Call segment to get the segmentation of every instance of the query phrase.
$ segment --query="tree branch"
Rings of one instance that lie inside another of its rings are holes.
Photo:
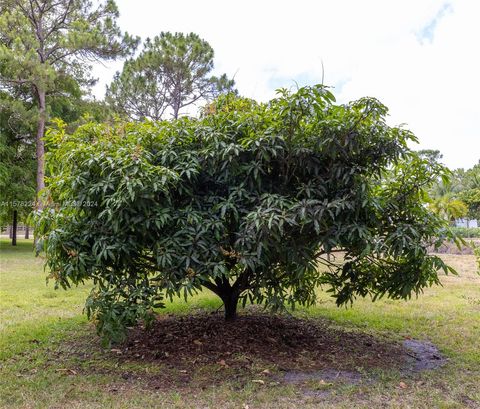
[[[201,280],[202,286],[203,286],[208,289],[215,293],[215,294],[220,296],[220,291],[218,287],[210,281],[208,280],[203,280],[203,279]]]

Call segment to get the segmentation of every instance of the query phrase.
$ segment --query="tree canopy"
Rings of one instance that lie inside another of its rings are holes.
[[[39,248],[45,250],[50,274],[59,286],[65,287],[91,279],[95,285],[85,307],[103,335],[112,340],[121,335],[124,328],[140,319],[150,319],[153,309],[162,306],[164,297],[186,296],[207,287],[224,301],[226,319],[235,319],[238,301],[260,303],[274,309],[315,303],[317,286],[326,286],[339,306],[360,297],[405,299],[419,293],[425,286],[439,283],[438,271],[454,271],[439,258],[426,250],[456,236],[449,231],[448,222],[428,210],[426,188],[444,172],[444,167],[411,151],[406,144],[416,138],[406,129],[386,125],[387,108],[375,99],[365,98],[343,105],[336,104],[333,95],[322,85],[292,91],[280,90],[277,98],[263,104],[231,95],[221,97],[205,108],[201,117],[154,123],[119,123],[115,126],[86,124],[70,135],[61,126],[49,135],[51,177],[49,185],[53,205],[38,214]]]
[[[234,81],[227,78],[226,73],[218,77],[211,75],[214,66],[214,51],[208,42],[193,33],[188,34],[163,32],[158,36],[147,40],[140,55],[125,62],[122,72],[116,74],[113,81],[107,89],[106,99],[118,112],[127,116],[133,120],[142,120],[146,119],[157,120],[166,119],[167,115],[171,115],[175,118],[179,117],[180,112],[196,103],[211,99],[220,94],[233,90]]]

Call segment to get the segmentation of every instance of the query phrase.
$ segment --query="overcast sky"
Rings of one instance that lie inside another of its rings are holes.
[[[216,72],[234,76],[241,95],[264,101],[274,97],[276,88],[320,83],[322,79],[322,61],[324,68],[324,84],[333,86],[337,101],[346,102],[365,96],[375,96],[390,108],[389,125],[405,124],[421,141],[414,149],[426,148],[437,149],[443,153],[445,163],[452,168],[472,166],[480,160],[480,2],[473,0],[401,0],[281,1],[249,0],[237,1],[189,0],[171,1],[149,0],[116,0],[121,14],[119,22],[122,29],[146,39],[164,31],[197,33],[214,47]],[[93,92],[103,98],[106,83],[110,82],[115,71],[121,69],[121,62],[95,68],[94,74],[101,79]]]

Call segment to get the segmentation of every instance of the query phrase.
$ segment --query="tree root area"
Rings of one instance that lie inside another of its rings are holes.
[[[390,339],[359,332],[343,329],[327,321],[318,319],[305,319],[280,315],[254,314],[239,315],[234,322],[226,322],[220,314],[201,314],[185,316],[159,316],[149,330],[139,327],[131,329],[127,340],[118,351],[122,358],[127,360],[160,361],[178,368],[189,368],[211,364],[227,367],[243,367],[258,364],[280,370],[311,369],[333,368],[340,370],[383,368],[402,368],[407,357],[401,344]]]
[[[238,316],[236,321],[226,322],[220,313],[204,313],[185,316],[173,315],[160,315],[148,330],[140,326],[130,329],[127,340],[123,344],[111,349],[110,354],[115,354],[121,367],[138,367],[137,363],[147,370],[142,376],[136,371],[122,373],[123,382],[140,382],[150,389],[188,388],[195,387],[203,389],[228,382],[232,382],[239,387],[249,382],[256,382],[262,385],[297,384],[308,389],[310,382],[355,384],[375,382],[381,371],[393,371],[404,377],[416,377],[418,372],[442,366],[446,361],[431,343],[412,340],[401,340],[387,336],[369,334],[356,329],[347,329],[327,320],[316,318],[302,318],[280,315],[262,314],[254,310]]]

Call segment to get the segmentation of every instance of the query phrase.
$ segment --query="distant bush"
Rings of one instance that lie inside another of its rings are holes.
[[[453,227],[452,229],[455,234],[463,238],[480,238],[480,228],[475,228],[457,227]]]

